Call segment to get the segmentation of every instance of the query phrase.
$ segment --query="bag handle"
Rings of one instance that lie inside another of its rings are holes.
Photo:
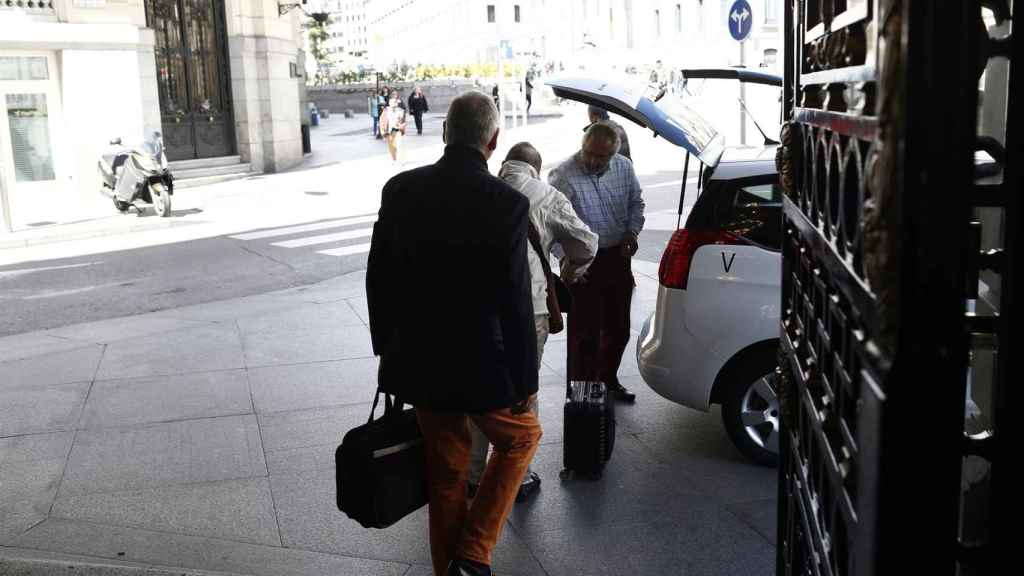
[[[383,363],[382,358],[378,366],[378,386],[375,393],[373,402],[367,423],[372,423],[374,415],[382,394],[384,397],[384,417],[400,413],[405,403],[396,395],[392,396],[384,391],[381,382],[381,378]]]
[[[404,407],[405,402],[396,395],[392,395],[385,392],[378,386],[374,396],[374,400],[371,409],[367,422],[368,423],[372,422],[381,397],[384,396],[384,413],[382,417],[394,416],[400,413]]]

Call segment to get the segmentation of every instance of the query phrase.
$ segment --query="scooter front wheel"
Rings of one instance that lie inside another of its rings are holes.
[[[154,209],[157,215],[164,217],[170,216],[171,212],[171,197],[163,183],[155,182],[150,185],[150,192]]]
[[[127,213],[130,208],[131,204],[126,202],[121,201],[114,196],[113,201],[115,208],[121,213]]]

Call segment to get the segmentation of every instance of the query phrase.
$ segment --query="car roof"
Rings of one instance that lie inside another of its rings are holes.
[[[719,164],[712,174],[711,179],[716,180],[724,180],[774,174],[777,172],[775,164],[775,153],[778,145],[743,146],[726,147]]]

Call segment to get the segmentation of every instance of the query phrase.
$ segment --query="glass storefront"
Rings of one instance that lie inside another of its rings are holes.
[[[54,221],[52,215],[63,210],[72,188],[61,184],[63,171],[60,141],[63,120],[55,58],[52,53],[9,52],[0,54],[0,181],[0,230],[14,230],[32,226],[37,223]]]
[[[33,182],[54,180],[53,156],[50,138],[46,94],[6,94],[6,105],[15,178],[17,182]]]

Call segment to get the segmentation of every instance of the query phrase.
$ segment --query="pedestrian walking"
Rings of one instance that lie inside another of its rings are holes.
[[[377,102],[378,112],[378,126],[376,139],[381,139],[385,136],[380,129],[379,122],[379,117],[383,114],[388,102],[388,89],[384,87],[376,93],[375,97]]]
[[[548,298],[548,274],[551,270],[540,258],[548,258],[555,243],[561,246],[564,257],[561,264],[561,276],[573,282],[581,278],[596,255],[598,238],[578,216],[566,197],[556,189],[539,178],[542,162],[541,154],[528,142],[520,142],[510,149],[500,170],[499,177],[526,197],[530,205],[529,212],[530,224],[536,232],[536,238],[541,254],[531,248],[528,255],[539,367],[552,322],[561,327],[562,318],[549,317]],[[476,493],[486,465],[489,443],[483,433],[475,426],[471,425],[473,440],[470,456],[469,485],[468,490],[471,496]],[[541,478],[531,468],[527,473],[519,487],[515,500],[522,503],[541,486]]]
[[[406,130],[406,110],[401,104],[397,91],[392,91],[386,107],[381,115],[380,122],[380,129],[386,139],[389,153],[393,163],[398,164],[400,157],[402,140]]]
[[[429,106],[427,100],[419,86],[416,86],[409,98],[408,103],[408,110],[413,115],[418,135],[422,135],[423,129],[423,114],[429,111]]]
[[[634,402],[636,398],[618,380],[617,372],[630,336],[630,303],[635,282],[631,270],[631,259],[638,249],[637,238],[644,225],[644,205],[641,188],[631,162],[617,153],[620,145],[619,133],[613,126],[602,121],[591,125],[584,134],[581,149],[551,172],[549,182],[569,199],[579,216],[599,237],[599,247],[596,258],[589,268],[584,282],[571,284],[572,306],[569,316],[568,346],[570,359],[569,373],[571,380],[595,380],[604,382],[613,395],[621,401]]]
[[[532,104],[532,95],[533,89],[532,78],[532,74],[527,74],[524,80],[525,96],[527,105],[526,106],[526,115],[529,115]]]
[[[511,186],[488,173],[487,161],[497,146],[499,130],[498,113],[489,96],[473,90],[452,100],[444,127],[445,152],[437,163],[397,174],[384,185],[378,219],[374,226],[366,274],[369,317],[374,354],[379,355],[381,388],[415,407],[425,446],[428,484],[430,545],[435,576],[489,576],[492,553],[541,436],[541,426],[532,408],[536,401],[538,366],[528,260],[529,201]],[[465,499],[470,447],[469,419],[475,423],[496,449],[488,463],[475,498],[468,507]],[[419,282],[410,290],[409,278],[452,280]],[[467,277],[466,262],[472,263],[473,273]]]
[[[492,96],[494,103],[496,107],[500,112],[501,107],[500,100],[499,85],[495,84],[492,90]]]
[[[380,102],[377,94],[372,93],[367,97],[369,110],[372,120],[372,136],[378,138],[380,137],[379,128],[379,121],[381,109]]]
[[[592,105],[588,105],[588,112],[589,124],[584,128],[584,132],[592,125],[598,122],[604,122],[615,128],[620,138],[620,147],[617,153],[631,160],[630,148],[629,143],[628,136],[624,128],[618,123],[609,118],[609,114],[605,109]]]

